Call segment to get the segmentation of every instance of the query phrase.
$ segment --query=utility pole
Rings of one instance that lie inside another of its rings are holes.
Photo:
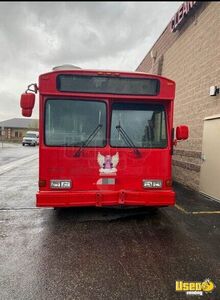
[[[3,139],[4,131],[4,127],[2,125],[1,130],[1,137],[2,147],[3,149]]]

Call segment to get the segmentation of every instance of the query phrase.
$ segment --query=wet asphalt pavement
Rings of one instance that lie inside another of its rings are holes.
[[[35,208],[35,194],[37,190],[38,172],[38,161],[36,158],[18,167],[12,165],[11,169],[0,175],[0,299],[136,299],[220,299],[220,212],[220,203],[211,200],[177,186],[177,206],[155,210],[147,208],[132,209],[88,208],[77,208],[57,210]],[[203,281],[208,277],[217,285],[212,293],[201,296],[187,296],[182,292],[175,292],[175,280],[194,281]],[[1,160],[8,155],[0,149],[0,170],[6,164],[24,158],[23,153],[27,156],[37,153],[38,148],[27,147],[23,148],[19,147],[14,152],[10,150],[9,160]]]

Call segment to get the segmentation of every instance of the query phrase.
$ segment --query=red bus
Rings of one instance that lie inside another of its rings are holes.
[[[39,191],[36,196],[36,206],[41,207],[105,206],[167,206],[175,204],[175,194],[172,188],[172,180],[171,165],[173,146],[176,140],[183,140],[188,138],[188,127],[184,125],[176,127],[176,137],[174,141],[173,114],[175,87],[174,81],[160,76],[138,72],[102,71],[63,67],[65,68],[54,68],[52,72],[40,75],[39,80],[39,86],[35,84],[28,86],[26,93],[22,94],[20,103],[23,116],[30,117],[34,106],[35,98],[35,93],[39,92]]]

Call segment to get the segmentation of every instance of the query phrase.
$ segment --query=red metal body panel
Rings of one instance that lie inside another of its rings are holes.
[[[60,74],[100,74],[101,71],[83,70],[57,71],[41,75],[39,79],[40,107],[40,131],[39,154],[39,180],[45,180],[46,184],[44,187],[40,187],[37,196],[37,206],[41,207],[46,206],[56,207],[79,206],[97,206],[130,205],[161,206],[174,205],[175,201],[175,195],[171,187],[166,186],[165,181],[172,179],[171,168],[171,162],[172,140],[171,134],[173,125],[173,102],[175,90],[175,83],[168,79],[159,76],[133,72],[118,72],[120,76],[131,77],[143,77],[156,78],[160,80],[160,94],[156,96],[132,96],[99,94],[67,93],[63,93],[56,90],[56,77]],[[103,148],[83,148],[80,157],[74,157],[74,153],[78,150],[79,147],[56,147],[46,146],[44,142],[44,121],[45,101],[49,98],[54,98],[54,96],[65,99],[68,98],[90,100],[102,99],[107,105],[107,146]],[[167,118],[168,146],[163,149],[152,149],[140,148],[141,156],[137,157],[132,148],[114,148],[109,145],[111,109],[111,104],[116,101],[133,101],[164,104]],[[99,165],[97,161],[98,153],[114,156],[118,152],[119,158],[116,175],[100,175],[99,170]],[[50,180],[72,180],[72,187],[68,190],[52,190],[50,187]],[[142,179],[154,179],[163,181],[163,185],[161,189],[147,189],[142,187]],[[115,184],[100,184],[100,180],[107,177],[115,179]]]
[[[48,206],[56,207],[79,206],[115,206],[119,205],[136,206],[169,206],[175,204],[175,196],[174,192],[169,190],[165,191],[153,191],[137,192],[125,190],[126,191],[121,190],[121,191],[99,191],[67,192],[41,192],[37,194],[37,202],[39,207]]]

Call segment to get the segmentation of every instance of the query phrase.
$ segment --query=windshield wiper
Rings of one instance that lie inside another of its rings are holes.
[[[125,131],[121,126],[120,124],[116,126],[116,128],[119,132],[123,138],[124,140],[127,144],[128,145],[132,148],[133,148],[135,154],[140,157],[141,155],[140,151],[139,150],[131,139]]]
[[[103,126],[102,124],[99,124],[92,132],[88,137],[82,144],[79,149],[78,149],[74,155],[75,157],[79,157],[83,148],[87,146],[92,141],[99,131]]]

